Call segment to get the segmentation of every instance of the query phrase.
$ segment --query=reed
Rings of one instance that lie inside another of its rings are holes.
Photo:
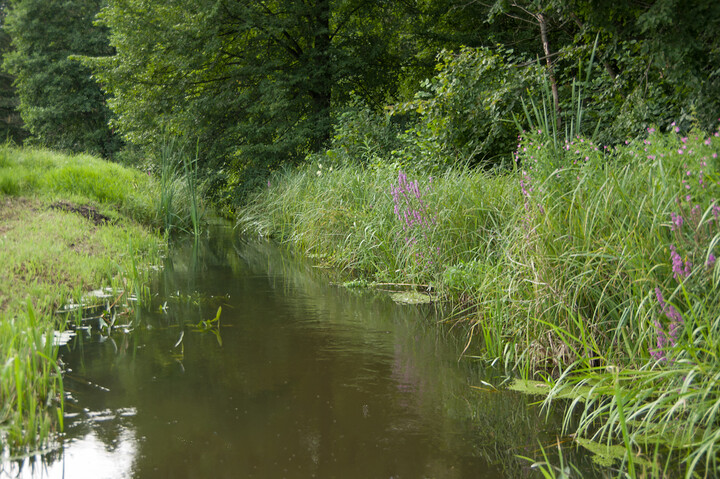
[[[194,157],[188,152],[188,141],[171,136],[167,136],[161,141],[155,157],[159,172],[160,201],[158,205],[158,215],[162,220],[165,231],[169,235],[174,234],[175,230],[182,232],[190,232],[197,238],[201,233],[204,210],[201,200],[201,193],[198,178],[198,167],[199,143],[197,143]]]
[[[0,314],[0,346],[2,366],[0,370],[0,420],[3,426],[0,430],[0,444],[12,444],[16,448],[28,449],[35,445],[37,438],[47,439],[50,433],[56,430],[56,418],[62,417],[62,398],[63,394],[61,376],[53,346],[53,328],[38,323],[32,304],[28,303],[27,309],[22,315],[12,318]]]

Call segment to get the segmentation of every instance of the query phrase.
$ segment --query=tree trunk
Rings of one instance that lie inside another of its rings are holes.
[[[554,69],[547,33],[547,20],[544,14],[540,13],[536,15],[540,28],[541,37],[543,48],[545,54],[548,73],[551,84],[554,107],[556,114],[556,125],[558,130],[561,128],[561,111],[559,103],[559,95],[557,82],[554,73]]]
[[[330,4],[329,0],[316,0],[315,5],[314,19],[315,29],[313,56],[314,69],[313,67],[310,95],[312,100],[312,111],[316,124],[316,130],[313,136],[311,146],[314,152],[326,146],[331,136],[331,121],[330,114],[332,90],[332,67],[331,63]]]

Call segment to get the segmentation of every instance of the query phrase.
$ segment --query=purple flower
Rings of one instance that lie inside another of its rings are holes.
[[[665,315],[670,321],[668,332],[666,332],[659,320],[655,318],[654,323],[656,334],[656,349],[649,348],[651,354],[657,361],[668,360],[663,350],[667,347],[673,347],[677,344],[680,328],[684,325],[684,321],[680,313],[676,310],[674,306],[670,305],[665,302],[660,288],[656,286],[655,291],[656,297],[661,310],[661,314]]]
[[[430,257],[433,252],[427,236],[430,226],[436,222],[435,218],[428,213],[428,209],[423,199],[423,193],[417,180],[409,181],[406,174],[399,170],[397,184],[391,186],[390,191],[393,199],[395,216],[403,227],[405,244],[412,249],[411,254],[416,258],[427,264],[433,262]],[[423,192],[429,192],[433,189],[429,183]],[[424,241],[417,241],[420,235]]]
[[[666,304],[663,297],[662,293],[659,287],[656,287],[655,290],[657,300],[662,310],[664,311],[666,307]]]
[[[682,216],[673,212],[671,214],[671,219],[672,223],[671,228],[672,231],[679,230],[682,228],[683,224],[683,220]]]
[[[711,253],[710,253],[706,262],[706,266],[711,269],[714,265],[716,261],[716,257]]]
[[[692,266],[692,263],[689,261],[684,262],[678,253],[675,245],[670,245],[673,274],[674,278],[679,281],[681,280],[690,274]]]

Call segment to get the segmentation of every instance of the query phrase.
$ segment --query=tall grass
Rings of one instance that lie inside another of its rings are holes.
[[[526,134],[517,149],[517,171],[499,176],[456,168],[433,177],[419,171],[399,172],[390,165],[364,169],[358,166],[312,164],[298,171],[282,171],[240,212],[239,227],[292,244],[316,259],[371,281],[422,284],[453,298],[478,333],[489,357],[501,357],[517,374],[552,379],[547,405],[568,389],[583,397],[569,404],[566,426],[568,430],[608,445],[626,445],[625,470],[632,475],[643,474],[634,458],[639,449],[656,471],[689,476],[715,474],[720,447],[717,411],[720,407],[718,392],[720,337],[719,265],[715,261],[720,240],[719,138],[699,134],[657,133],[649,128],[647,138],[611,148],[577,136],[554,146],[554,140],[542,134]],[[416,222],[407,223],[405,211],[417,211]],[[409,193],[410,200],[398,200],[398,188]]]
[[[34,308],[29,301],[27,309],[23,314],[13,317],[0,313],[0,391],[0,444],[11,444],[16,451],[26,451],[36,445],[38,438],[45,439],[54,431],[63,429],[63,392],[61,372],[57,360],[57,349],[53,344],[53,330],[52,325],[39,321],[35,314]]]
[[[238,223],[242,229],[290,243],[310,255],[321,258],[326,263],[376,281],[410,281],[441,286],[438,266],[450,264],[471,264],[476,261],[497,257],[497,246],[506,224],[502,218],[513,214],[513,209],[518,200],[518,192],[510,185],[515,181],[510,177],[496,178],[497,184],[505,184],[501,190],[495,187],[484,174],[449,170],[440,177],[424,177],[419,185],[425,202],[430,206],[426,213],[434,221],[421,231],[414,232],[420,241],[410,248],[408,241],[413,233],[406,230],[395,215],[391,187],[398,184],[398,171],[391,168],[366,169],[351,167],[328,168],[317,164],[299,172],[285,171],[277,175],[261,193],[244,209]],[[420,254],[426,254],[427,260],[420,259]]]
[[[91,202],[98,205],[104,205],[124,215],[146,224],[155,224],[155,200],[157,189],[155,182],[145,173],[102,160],[89,155],[63,155],[48,150],[29,148],[18,148],[7,146],[0,146],[0,195],[38,197],[48,200],[62,199],[83,203]]]
[[[173,234],[175,230],[193,233],[196,238],[200,235],[204,213],[198,181],[198,160],[199,144],[197,144],[194,158],[188,150],[188,142],[174,137],[167,137],[160,143],[156,156],[156,162],[159,172],[160,201],[158,205],[158,215],[162,220],[165,231],[169,234]]]

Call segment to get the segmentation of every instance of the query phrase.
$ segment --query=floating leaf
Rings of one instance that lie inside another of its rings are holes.
[[[394,293],[390,294],[391,298],[397,303],[404,304],[422,304],[431,303],[433,300],[430,295],[413,291],[408,292],[402,292]]]

